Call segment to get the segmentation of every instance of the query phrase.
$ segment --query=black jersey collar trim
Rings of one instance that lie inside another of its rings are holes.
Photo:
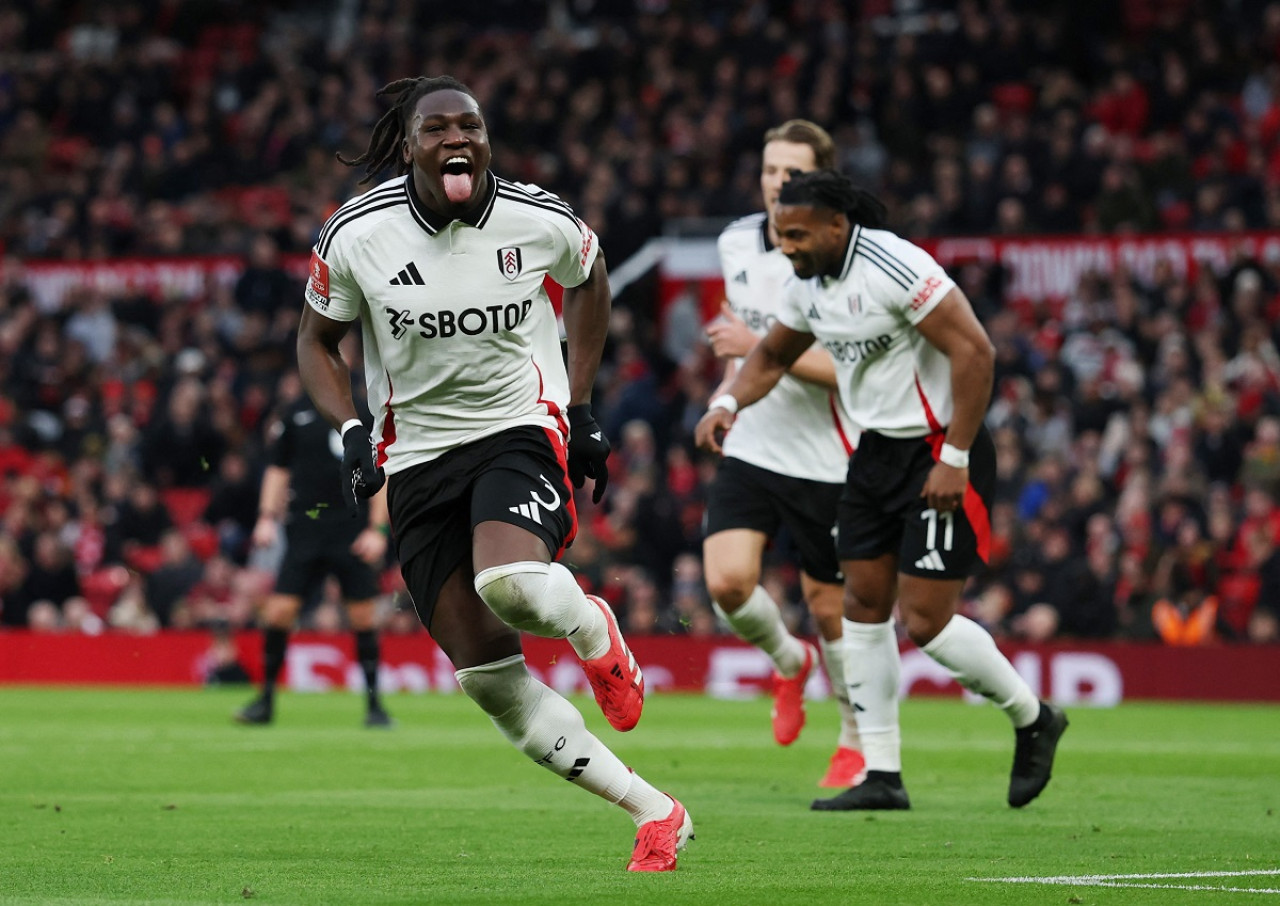
[[[760,237],[762,250],[767,253],[774,250],[775,246],[771,241],[769,235],[769,216],[766,211],[761,224]]]
[[[853,225],[848,238],[844,258],[844,262],[840,275],[840,279],[843,280],[847,278],[852,267],[862,229],[861,225]]]
[[[456,218],[445,217],[433,211],[422,202],[415,191],[412,170],[405,178],[405,191],[408,198],[411,213],[417,223],[430,235],[434,235],[446,227],[455,219],[474,227],[483,228],[487,222],[494,207],[497,191],[497,178],[491,171],[487,171],[488,181],[488,190],[487,195],[468,207]]]

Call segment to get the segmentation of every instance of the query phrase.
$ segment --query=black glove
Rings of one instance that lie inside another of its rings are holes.
[[[606,490],[609,476],[607,460],[611,450],[611,445],[592,415],[589,403],[569,407],[567,411],[570,428],[567,459],[569,475],[574,487],[581,488],[586,478],[593,478],[595,482],[592,498],[593,503],[599,503]]]
[[[341,474],[344,495],[350,508],[358,514],[360,499],[367,499],[375,495],[385,482],[385,472],[375,464],[373,447],[368,429],[361,425],[352,425],[343,436],[343,457]]]

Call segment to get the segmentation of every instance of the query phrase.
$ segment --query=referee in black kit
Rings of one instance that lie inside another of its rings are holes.
[[[253,546],[261,549],[276,545],[283,525],[286,547],[273,591],[268,597],[262,614],[264,675],[261,695],[235,714],[235,720],[247,724],[269,724],[273,720],[275,686],[285,658],[289,634],[306,599],[320,591],[325,579],[332,574],[340,585],[349,624],[355,638],[355,653],[365,679],[367,700],[366,727],[389,727],[394,723],[380,703],[377,686],[380,652],[376,626],[377,575],[387,553],[389,525],[385,489],[367,501],[360,501],[357,514],[354,501],[345,499],[336,464],[342,461],[343,449],[339,434],[321,417],[293,374],[289,380],[297,390],[296,399],[285,405],[277,422],[271,427],[268,461],[259,496],[259,516],[253,532]]]

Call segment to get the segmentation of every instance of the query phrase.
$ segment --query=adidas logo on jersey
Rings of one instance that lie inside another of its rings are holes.
[[[412,261],[402,268],[396,276],[390,279],[390,285],[425,285],[425,282],[420,273]]]
[[[811,304],[807,313],[805,318],[811,321],[818,320],[822,320],[815,305]]]
[[[733,278],[734,283],[748,284],[748,272],[745,270],[741,270]]]
[[[931,550],[915,562],[915,568],[934,571],[942,571],[946,568],[941,556],[937,550]]]

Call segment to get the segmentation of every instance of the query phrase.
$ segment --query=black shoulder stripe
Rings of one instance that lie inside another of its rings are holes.
[[[403,186],[389,185],[374,190],[350,199],[339,207],[331,217],[330,221],[342,217],[355,210],[374,202],[393,195],[398,191],[403,191]]]
[[[892,254],[868,237],[865,241],[865,245],[874,250],[888,263],[895,267],[903,277],[910,282],[914,282],[918,275],[900,258]]]
[[[880,269],[884,273],[905,290],[910,288],[911,283],[906,280],[899,271],[884,262],[878,255],[865,244],[860,244],[859,251],[863,258]]]
[[[505,187],[513,191],[522,193],[531,197],[543,199],[555,202],[565,203],[560,197],[540,187],[527,184],[522,184],[503,179],[499,177],[498,182],[500,186]]]
[[[555,195],[539,188],[535,193],[527,186],[518,185],[506,180],[498,179],[498,188],[508,190],[505,194],[513,197],[517,194],[548,204],[562,207],[570,216],[575,216],[572,207],[562,199]]]
[[[527,195],[506,192],[500,187],[498,193],[500,197],[513,202],[538,208],[561,215],[567,218],[577,226],[578,219],[567,206],[554,204],[537,200]]]
[[[329,232],[317,245],[317,250],[320,257],[327,260],[327,254],[339,230],[344,226],[376,211],[408,204],[407,199],[402,196],[397,198],[386,200],[381,203],[364,208],[332,223],[332,228]]]
[[[330,218],[322,228],[318,237],[317,245],[326,241],[328,233],[336,227],[337,222],[346,218],[350,215],[361,211],[371,205],[403,193],[403,186],[394,184],[367,193],[352,199],[340,207]]]

